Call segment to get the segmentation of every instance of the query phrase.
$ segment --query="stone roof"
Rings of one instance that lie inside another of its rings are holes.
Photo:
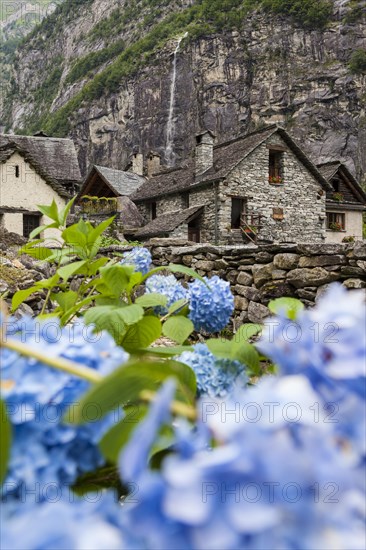
[[[342,164],[338,161],[333,161],[331,162],[324,163],[322,164],[318,164],[317,167],[318,169],[325,178],[329,182],[336,173],[341,165]]]
[[[135,237],[147,237],[160,236],[171,233],[175,229],[184,223],[187,223],[196,217],[204,207],[204,205],[201,205],[193,207],[180,211],[170,212],[156,218],[140,229],[135,233]]]
[[[329,183],[335,175],[339,172],[344,175],[343,181],[345,185],[349,188],[349,192],[351,192],[355,198],[354,200],[358,200],[360,202],[365,205],[366,203],[366,194],[361,187],[356,179],[346,166],[341,161],[337,160],[317,165],[318,169]],[[331,192],[334,192],[333,187]],[[330,199],[330,196],[326,198]],[[347,197],[345,197],[345,198],[347,202]]]
[[[123,196],[118,198],[118,207],[119,217],[123,225],[124,230],[140,228],[143,226],[144,220],[136,205],[131,201],[129,197]]]
[[[331,190],[329,183],[301,149],[287,133],[284,129],[276,125],[272,125],[251,133],[237,138],[214,147],[214,155],[213,166],[199,177],[195,179],[195,163],[192,158],[182,167],[162,172],[146,181],[131,197],[134,201],[146,200],[159,196],[184,191],[198,186],[205,185],[224,178],[244,159],[259,146],[274,134],[278,133],[292,151],[302,162],[324,189]]]
[[[65,192],[60,191],[60,187],[66,189],[81,183],[81,175],[75,148],[73,141],[69,139],[47,137],[25,136],[0,134],[0,162],[4,162],[15,152],[21,154],[33,167],[41,177],[45,179],[57,192],[65,196]]]
[[[123,171],[104,167],[95,165],[94,168],[105,182],[108,185],[115,191],[118,196],[128,196],[135,192],[140,186],[147,181],[143,177],[128,171]]]

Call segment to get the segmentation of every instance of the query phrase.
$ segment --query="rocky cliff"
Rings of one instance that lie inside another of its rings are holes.
[[[83,171],[93,162],[123,169],[133,151],[156,151],[165,159],[167,146],[167,128],[169,123],[176,163],[190,156],[194,143],[194,135],[202,128],[211,128],[220,142],[264,124],[276,122],[286,127],[315,161],[323,162],[340,157],[359,178],[366,174],[366,79],[362,56],[366,51],[366,3],[358,0],[338,0],[333,2],[333,12],[324,28],[311,28],[289,17],[251,8],[237,16],[235,24],[209,25],[197,11],[202,2],[187,0],[163,1],[91,0],[76,0],[66,2],[32,34],[17,53],[11,91],[5,100],[2,114],[8,129],[24,132],[35,131],[41,127],[54,134],[69,134],[76,142]],[[360,57],[360,63],[353,62],[356,51]],[[186,34],[179,46],[177,40]]]

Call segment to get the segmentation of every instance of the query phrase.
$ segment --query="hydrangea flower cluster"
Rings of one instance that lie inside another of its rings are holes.
[[[63,416],[67,409],[84,394],[89,385],[86,381],[3,348],[0,355],[2,386],[2,396],[5,400],[13,430],[13,440],[8,475],[3,488],[3,495],[8,494],[15,498],[22,498],[24,492],[37,486],[40,500],[46,499],[46,488],[50,485],[70,485],[83,472],[92,471],[104,463],[98,448],[98,442],[114,421],[110,415],[102,418],[97,409],[85,411],[85,416],[90,422],[81,426],[67,425],[62,423]],[[6,331],[5,338],[10,337],[41,350],[47,349],[48,356],[62,357],[92,368],[104,375],[125,362],[128,358],[128,354],[116,346],[112,337],[105,333],[94,335],[90,328],[78,322],[71,326],[61,329],[56,321],[41,322],[28,318],[24,318],[20,321],[9,320],[2,325]]]
[[[196,373],[198,396],[220,397],[223,398],[234,391],[236,387],[244,388],[249,380],[245,373],[245,367],[240,362],[227,359],[219,359],[210,352],[206,344],[196,344],[193,351],[187,351],[182,353],[177,360],[190,366]]]
[[[288,375],[263,379],[258,386],[237,392],[225,401],[203,398],[199,406],[200,421],[194,432],[190,432],[185,424],[176,427],[177,444],[174,452],[165,458],[160,472],[141,468],[133,473],[134,480],[139,486],[139,502],[124,509],[124,526],[132,532],[137,524],[141,533],[140,545],[144,548],[217,549],[232,549],[255,550],[259,548],[360,550],[364,547],[365,501],[365,395],[343,380],[353,381],[360,389],[365,387],[366,377],[357,366],[361,358],[366,359],[366,349],[364,337],[357,343],[349,331],[355,330],[358,337],[366,322],[366,312],[361,298],[334,287],[312,313],[312,319],[332,324],[334,316],[333,303],[337,302],[340,313],[336,318],[339,325],[338,342],[326,348],[329,353],[323,354],[324,342],[313,342],[307,336],[297,342],[299,365],[297,373],[292,353],[287,354],[279,334],[274,341],[263,340],[260,347],[277,360]],[[139,437],[133,437],[121,458],[120,465],[123,479],[131,480],[127,457],[146,456],[145,439],[159,430],[159,421],[169,406],[166,391],[154,405],[155,413],[139,426]],[[323,369],[328,380],[326,399],[322,385],[316,384],[314,358],[322,357]],[[342,357],[347,357],[342,375],[334,367]],[[307,332],[310,328],[305,322],[306,317],[300,317],[300,324]],[[217,443],[210,449],[212,436]]]
[[[70,498],[64,497],[54,501],[40,504],[34,507],[19,507],[13,510],[8,506],[2,506],[0,520],[3,527],[0,531],[0,547],[7,550],[35,550],[46,549],[59,550],[72,549],[99,550],[105,548],[112,550],[120,550],[124,548],[137,548],[131,539],[124,536],[120,523],[121,510],[112,494],[102,495],[95,494],[90,496],[88,500],[79,499],[70,493]]]
[[[145,285],[146,289],[146,293],[157,293],[166,296],[168,299],[166,307],[157,307],[153,310],[158,314],[163,315],[167,313],[169,307],[176,301],[187,298],[187,291],[180,282],[176,279],[174,275],[171,274],[166,276],[162,275],[153,275],[147,279]]]
[[[234,310],[234,298],[230,289],[230,283],[221,279],[215,275],[209,279],[204,277],[208,287],[203,282],[196,280],[188,285],[189,289],[189,308],[190,310],[189,317],[194,324],[195,330],[199,331],[203,330],[209,333],[218,332],[226,327]]]
[[[152,259],[150,251],[146,248],[142,247],[135,247],[130,251],[125,253],[120,263],[123,265],[132,265],[135,267],[135,271],[138,271],[145,275],[148,273],[152,263]]]

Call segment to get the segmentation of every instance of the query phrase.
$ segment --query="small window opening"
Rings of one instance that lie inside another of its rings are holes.
[[[276,151],[269,151],[269,182],[273,184],[278,184],[282,183],[283,179],[282,174],[282,165],[283,153]]]
[[[15,165],[15,177],[18,178],[20,177],[20,169],[19,165]]]
[[[156,219],[157,215],[157,206],[156,202],[152,202],[151,205],[151,220]]]
[[[23,217],[23,237],[28,238],[32,231],[40,226],[40,216],[38,215],[34,215],[24,214]]]

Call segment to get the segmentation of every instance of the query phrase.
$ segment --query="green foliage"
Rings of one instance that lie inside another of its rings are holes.
[[[267,10],[273,13],[291,17],[298,24],[306,28],[313,29],[324,29],[331,19],[333,10],[333,3],[329,0],[260,0],[260,3],[256,0],[248,0],[253,6],[259,3]]]
[[[0,457],[0,487],[6,475],[7,469],[8,460],[10,455],[11,439],[12,439],[11,432],[11,428],[6,409],[5,403],[0,399],[0,450],[1,448]]]
[[[270,301],[268,305],[269,310],[274,314],[278,314],[283,313],[290,319],[295,320],[300,312],[304,309],[304,305],[299,299],[283,297]]]
[[[355,51],[354,51],[350,59],[349,65],[350,71],[354,74],[366,74],[366,49],[359,49]]]
[[[89,54],[77,60],[71,69],[67,77],[66,82],[67,84],[71,84],[89,75],[102,64],[112,59],[121,53],[125,47],[124,41],[120,40],[101,50],[89,53]]]

